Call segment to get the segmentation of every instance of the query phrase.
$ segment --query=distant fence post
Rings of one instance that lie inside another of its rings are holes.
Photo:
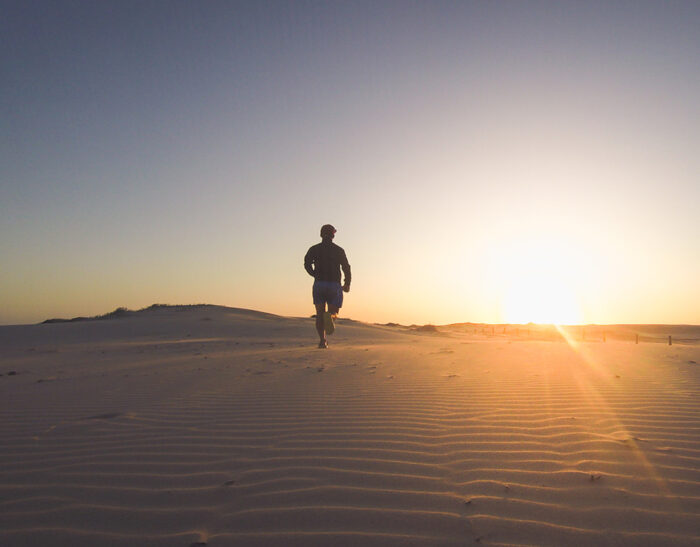
[[[671,346],[672,344],[672,337],[670,334],[668,337],[668,345]]]
[[[635,344],[638,344],[639,342],[639,336],[637,333],[635,336]]]

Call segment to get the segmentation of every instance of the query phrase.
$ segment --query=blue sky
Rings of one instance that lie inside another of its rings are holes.
[[[543,294],[537,318],[560,314],[591,322],[700,322],[700,223],[696,211],[700,198],[700,70],[700,5],[694,2],[3,2],[0,101],[3,122],[0,129],[0,323],[39,321],[46,317],[102,313],[117,306],[140,307],[156,302],[211,302],[292,315],[311,314],[310,283],[300,262],[322,223],[333,223],[356,271],[344,313],[357,319],[401,322],[498,321],[526,317],[511,294],[535,283]],[[552,307],[563,291],[576,303],[576,314]]]

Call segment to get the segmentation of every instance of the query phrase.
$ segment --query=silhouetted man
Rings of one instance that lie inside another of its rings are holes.
[[[328,348],[326,333],[331,335],[334,331],[334,320],[343,302],[343,291],[350,292],[351,270],[344,250],[332,241],[337,230],[329,223],[321,227],[320,235],[322,239],[321,243],[310,247],[304,258],[304,266],[307,272],[315,279],[313,287],[313,302],[316,308],[316,328],[320,338],[319,348]],[[344,276],[344,283],[341,288],[341,266]]]

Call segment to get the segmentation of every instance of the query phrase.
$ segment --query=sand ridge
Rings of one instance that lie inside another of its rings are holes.
[[[312,321],[224,308],[204,307],[181,310],[163,309],[115,320],[0,328],[3,466],[0,470],[0,543],[15,545],[256,545],[689,545],[700,543],[700,353],[697,345],[638,344],[622,341],[586,342],[574,347],[562,341],[531,340],[446,329],[434,333],[340,321],[329,351],[314,349]]]

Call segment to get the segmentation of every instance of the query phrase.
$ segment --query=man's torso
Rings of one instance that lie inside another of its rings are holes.
[[[314,278],[319,281],[341,282],[341,265],[347,263],[347,259],[344,250],[336,244],[331,243],[322,242],[311,247],[307,252],[306,259],[311,261],[314,266]]]

